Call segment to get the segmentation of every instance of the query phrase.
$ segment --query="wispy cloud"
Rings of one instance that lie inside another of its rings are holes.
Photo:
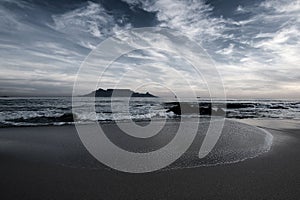
[[[204,47],[214,60],[224,80],[225,86],[229,95],[283,97],[300,97],[298,93],[300,86],[300,56],[300,0],[267,0],[246,4],[242,1],[237,1],[230,14],[225,13],[226,9],[217,4],[211,5],[203,0],[124,0],[114,12],[112,9],[113,5],[105,1],[98,3],[88,1],[70,6],[50,8],[27,0],[18,1],[12,0],[5,0],[0,2],[0,46],[1,88],[17,88],[22,89],[26,83],[28,92],[37,90],[41,92],[47,88],[54,88],[56,81],[63,88],[59,91],[66,94],[71,92],[73,80],[81,62],[89,52],[97,46],[100,42],[113,35],[134,27],[139,22],[139,28],[143,24],[165,27],[179,31]],[[116,61],[115,67],[107,77],[107,83],[113,83],[114,76],[119,76],[128,71],[132,71],[125,82],[130,87],[142,69],[150,78],[161,82],[167,80],[171,73],[167,69],[172,68],[181,72],[183,76],[191,78],[188,65],[174,55],[149,49],[143,52],[136,51],[128,54]],[[174,75],[174,79],[167,82],[180,86],[176,80],[181,78]],[[130,15],[142,12],[140,21]],[[155,21],[148,19],[149,13],[156,17]]]
[[[138,5],[148,12],[156,12],[157,18],[160,23],[159,26],[173,29],[178,30],[190,37],[199,41],[208,40],[212,40],[220,37],[224,38],[231,36],[224,32],[227,30],[226,23],[228,23],[226,19],[213,17],[211,16],[213,8],[209,5],[202,1],[197,1],[189,0],[185,1],[179,0],[163,0],[151,1],[127,0],[125,1],[133,5]]]
[[[92,2],[88,2],[87,5],[65,13],[57,15],[53,15],[54,24],[53,28],[69,36],[80,45],[81,45],[87,48],[94,49],[97,44],[99,43],[99,39],[101,39],[100,41],[114,34],[122,29],[130,28],[131,26],[129,23],[121,27],[117,24],[117,20],[105,10],[101,4],[94,3]]]
[[[300,33],[300,23],[299,0],[294,1],[278,0],[265,1],[251,5],[240,5],[236,7],[236,15],[248,14],[246,18],[229,18],[217,17],[213,15],[214,8],[203,1],[183,1],[179,0],[173,1],[166,0],[146,1],[131,0],[127,2],[133,5],[139,6],[150,12],[156,12],[160,26],[166,27],[181,31],[186,35],[200,42],[205,49],[211,54],[223,76],[226,87],[230,95],[238,94],[246,88],[257,88],[250,95],[258,96],[263,95],[266,90],[269,91],[268,95],[273,96],[278,96],[278,88],[282,88],[286,85],[297,82],[300,84],[300,80],[291,77],[291,71],[295,74],[300,75],[298,63],[300,63],[299,57],[300,49],[299,37]],[[294,96],[295,91],[289,91]],[[288,89],[295,89],[295,86]],[[270,74],[270,69],[274,70]]]
[[[74,80],[74,75],[79,66],[79,61],[84,58],[83,50],[79,48],[71,41],[63,35],[48,27],[45,22],[41,22],[32,15],[39,13],[40,20],[49,15],[48,11],[32,3],[24,1],[7,1],[0,2],[0,24],[1,28],[0,33],[0,48],[1,60],[0,62],[1,72],[0,76],[1,82],[0,88],[2,93],[20,95],[40,95],[46,92],[54,94],[56,90],[58,95],[63,94],[70,94],[71,84],[71,79]],[[56,83],[64,83],[61,89],[47,90],[54,87]],[[25,85],[27,88],[25,93],[22,91]],[[3,88],[18,88],[13,90]]]

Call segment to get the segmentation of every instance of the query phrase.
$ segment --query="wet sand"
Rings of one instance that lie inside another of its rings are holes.
[[[90,163],[92,158],[81,144],[73,126],[49,127],[5,128],[0,129],[0,175],[1,199],[300,199],[299,189],[300,183],[300,123],[295,121],[271,120],[242,120],[242,122],[258,126],[267,130],[274,136],[273,143],[270,151],[257,157],[236,163],[209,167],[201,167],[169,170],[140,174],[130,174],[112,170],[87,167],[72,167],[69,163],[61,164],[62,157],[68,157],[69,161],[85,157]],[[95,161],[91,166],[98,165],[102,165]],[[48,153],[55,149],[56,154]]]

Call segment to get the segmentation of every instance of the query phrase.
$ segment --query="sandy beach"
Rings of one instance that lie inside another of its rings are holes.
[[[0,0],[0,200],[206,200],[300,200],[300,6],[300,0],[237,0],[233,1],[219,0],[46,0]]]
[[[1,192],[1,199],[300,199],[300,193],[299,189],[300,183],[300,134],[300,122],[289,120],[238,120],[244,123],[260,127],[270,132],[274,137],[271,150],[256,157],[240,162],[207,167],[200,167],[164,170],[149,173],[139,174],[125,173],[109,169],[96,161],[87,151],[80,142],[74,126],[0,128],[0,157],[1,163],[0,168],[1,178],[0,182]],[[86,163],[83,165],[75,165],[71,163]]]

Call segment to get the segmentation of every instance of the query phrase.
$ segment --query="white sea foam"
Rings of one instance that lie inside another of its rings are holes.
[[[214,166],[218,165],[238,163],[258,156],[269,151],[271,148],[273,142],[273,138],[272,134],[267,131],[263,129],[248,125],[238,122],[230,120],[226,120],[226,121],[221,137],[212,151],[203,159],[199,159],[195,156],[198,152],[197,151],[198,148],[192,146],[181,158],[171,165],[163,170],[168,170],[189,168]],[[197,142],[196,145],[200,145]]]
[[[166,119],[177,117],[174,113],[166,111],[173,105],[164,103],[176,101],[176,99],[165,99],[159,98],[143,99],[137,98],[132,100],[129,106],[129,110],[126,110],[125,101],[121,98],[116,98],[111,101],[109,98],[96,98],[96,103],[95,107],[96,113],[89,112],[85,110],[86,105],[92,105],[91,98],[82,98],[80,103],[82,112],[74,113],[77,117],[78,123],[84,123],[87,121],[92,121],[129,120],[138,120],[158,118],[168,118]],[[0,98],[0,125],[10,126],[33,125],[47,125],[45,124],[61,125],[65,124],[64,121],[53,123],[51,121],[47,122],[44,117],[59,117],[65,114],[72,112],[72,103],[70,98],[62,97],[64,98]],[[234,104],[237,107],[230,107],[226,109],[228,119],[229,118],[268,118],[291,119],[300,119],[300,102],[296,101],[276,100],[227,100],[228,105]],[[192,118],[199,117],[198,113],[182,116],[186,118]],[[204,103],[209,103],[210,99],[199,99],[199,102]],[[214,102],[219,103],[224,103],[224,101],[215,99]],[[113,113],[111,109],[111,103],[116,109]],[[185,102],[193,103],[188,100],[190,99],[185,99]],[[39,120],[36,118],[44,118],[43,120]]]

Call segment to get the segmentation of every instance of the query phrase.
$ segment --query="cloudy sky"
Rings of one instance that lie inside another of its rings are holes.
[[[211,57],[222,77],[227,96],[235,98],[300,98],[300,0],[152,0],[102,0],[96,1],[70,0],[54,1],[24,0],[0,0],[0,95],[70,95],[77,72],[82,62],[91,51],[95,49],[98,44],[107,38],[126,30],[144,27],[163,27],[180,32],[203,47]],[[122,73],[122,67],[135,66],[147,71],[151,71],[151,63],[155,62],[161,71],[149,76],[152,81],[160,77],[165,78],[162,67],[166,66],[185,71],[189,65],[175,56],[151,50],[143,52],[136,51],[119,59],[118,72]],[[124,87],[137,88],[133,81]],[[117,77],[109,76],[112,80]],[[175,75],[173,83],[177,81]],[[131,79],[136,79],[132,74]]]

